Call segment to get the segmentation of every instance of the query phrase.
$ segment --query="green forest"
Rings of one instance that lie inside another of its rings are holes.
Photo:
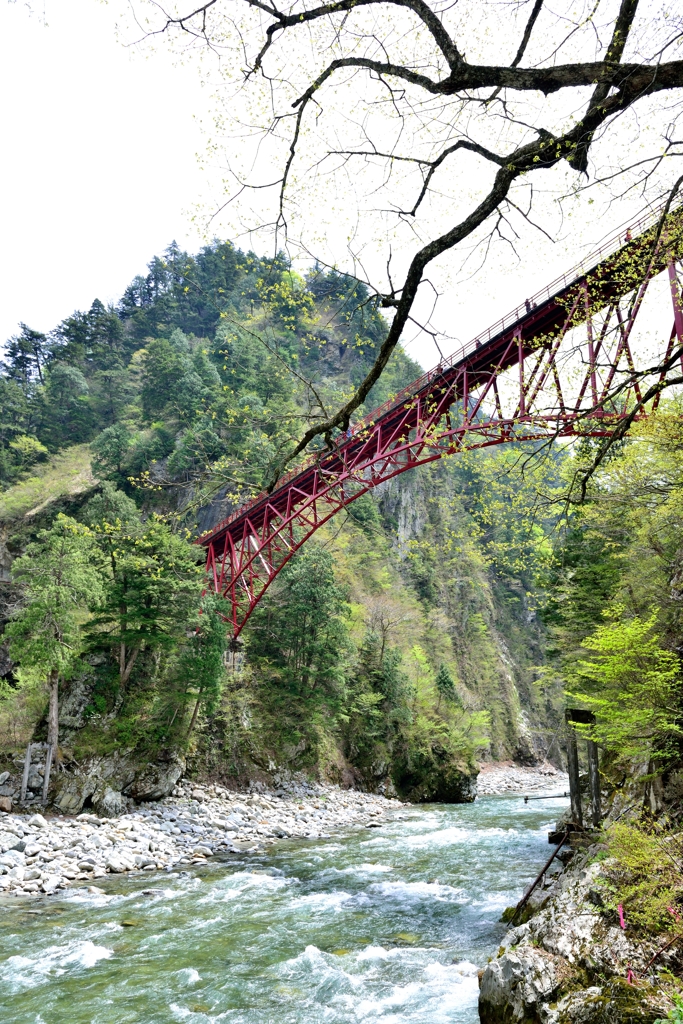
[[[231,653],[221,600],[204,591],[203,555],[194,538],[260,489],[309,424],[339,404],[364,375],[386,333],[386,324],[362,284],[319,266],[302,279],[282,256],[270,261],[216,241],[192,257],[173,244],[130,284],[116,307],[96,301],[43,335],[24,323],[6,345],[0,381],[0,521],[3,643],[0,666],[0,743],[8,760],[34,739],[51,742],[61,766],[120,755],[137,762],[179,759],[190,773],[235,783],[285,769],[418,800],[471,800],[479,759],[513,757],[525,764],[562,756],[558,732],[567,700],[597,712],[597,739],[624,761],[638,760],[660,775],[675,765],[680,749],[681,552],[680,490],[683,471],[679,399],[672,398],[609,453],[580,505],[566,500],[577,471],[592,461],[596,442],[586,441],[535,451],[510,445],[444,459],[380,486],[335,517],[290,561],[248,622],[239,654]],[[422,369],[400,347],[364,405],[367,412],[421,374]],[[51,781],[57,801],[64,772]]]

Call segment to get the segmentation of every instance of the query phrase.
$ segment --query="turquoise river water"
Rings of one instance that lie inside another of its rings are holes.
[[[90,895],[84,888],[42,901],[6,898],[0,906],[0,1019],[3,1024],[252,1024],[446,1024],[472,1024],[477,1021],[477,970],[494,954],[505,927],[498,922],[503,908],[515,902],[548,856],[547,832],[566,803],[560,800],[541,800],[525,805],[521,798],[484,797],[472,805],[433,805],[403,809],[379,830],[352,830],[332,838],[281,843],[268,853],[235,856],[183,874],[113,876],[99,882],[106,895]]]

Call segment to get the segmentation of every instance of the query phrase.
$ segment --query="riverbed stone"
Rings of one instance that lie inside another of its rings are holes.
[[[29,819],[28,824],[33,827],[44,829],[48,827],[48,823],[41,813],[36,813]]]
[[[21,838],[13,832],[7,831],[0,831],[0,850],[3,854],[11,850],[19,850],[23,851],[25,844]]]
[[[175,788],[176,797],[156,803],[145,801],[139,807],[114,787],[114,775],[132,784],[137,768],[114,756],[78,769],[71,780],[77,821],[51,816],[42,828],[29,824],[28,815],[3,819],[4,853],[0,853],[0,890],[18,895],[39,891],[46,895],[75,881],[134,871],[156,872],[184,863],[204,864],[218,849],[239,855],[240,851],[258,849],[275,842],[275,836],[287,834],[297,837],[331,834],[335,828],[360,827],[397,808],[399,803],[374,794],[341,790],[334,786],[311,783],[286,785],[273,794],[261,789],[240,796],[227,790],[185,784]],[[95,810],[107,789],[122,796],[123,812],[113,818],[80,810],[83,793],[94,785],[91,801]],[[231,837],[239,833],[240,845],[226,842],[226,827]],[[202,801],[190,799],[194,790],[202,794]],[[69,788],[61,788],[57,796],[69,796]],[[25,864],[24,848],[28,849],[30,864]]]
[[[7,795],[2,795],[0,798],[0,811],[7,813],[11,812],[12,808],[12,802],[11,798]]]

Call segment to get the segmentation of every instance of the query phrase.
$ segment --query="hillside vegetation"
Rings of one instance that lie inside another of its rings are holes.
[[[193,258],[171,246],[111,309],[96,301],[45,336],[26,326],[8,343],[0,387],[0,467],[6,636],[1,716],[3,742],[9,751],[33,737],[57,740],[64,763],[125,750],[145,759],[187,753],[195,770],[235,779],[286,765],[373,788],[393,787],[415,799],[465,797],[479,756],[534,758],[545,754],[556,728],[561,689],[555,674],[543,673],[545,633],[540,617],[558,524],[556,507],[537,498],[559,486],[568,454],[534,462],[520,475],[517,451],[507,448],[457,457],[404,475],[354,503],[316,535],[282,573],[250,620],[239,657],[229,655],[220,602],[204,594],[200,551],[192,542],[197,534],[259,489],[305,426],[343,398],[362,377],[387,327],[361,285],[332,271],[315,270],[303,281],[282,259],[262,260],[217,242]],[[420,367],[399,349],[365,405],[370,410],[420,374]],[[65,582],[64,568],[84,567]]]

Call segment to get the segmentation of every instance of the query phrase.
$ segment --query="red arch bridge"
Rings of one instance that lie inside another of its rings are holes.
[[[376,485],[410,469],[459,452],[512,442],[543,442],[559,437],[608,435],[631,410],[643,415],[658,405],[659,395],[639,408],[647,389],[671,373],[680,374],[678,353],[683,345],[683,313],[676,267],[683,254],[683,206],[662,218],[661,213],[651,214],[607,242],[592,256],[519,306],[449,358],[359,421],[329,450],[312,454],[304,463],[281,478],[274,490],[249,501],[197,540],[207,549],[207,570],[212,586],[228,600],[235,641],[263,594],[297,549],[332,516]]]

